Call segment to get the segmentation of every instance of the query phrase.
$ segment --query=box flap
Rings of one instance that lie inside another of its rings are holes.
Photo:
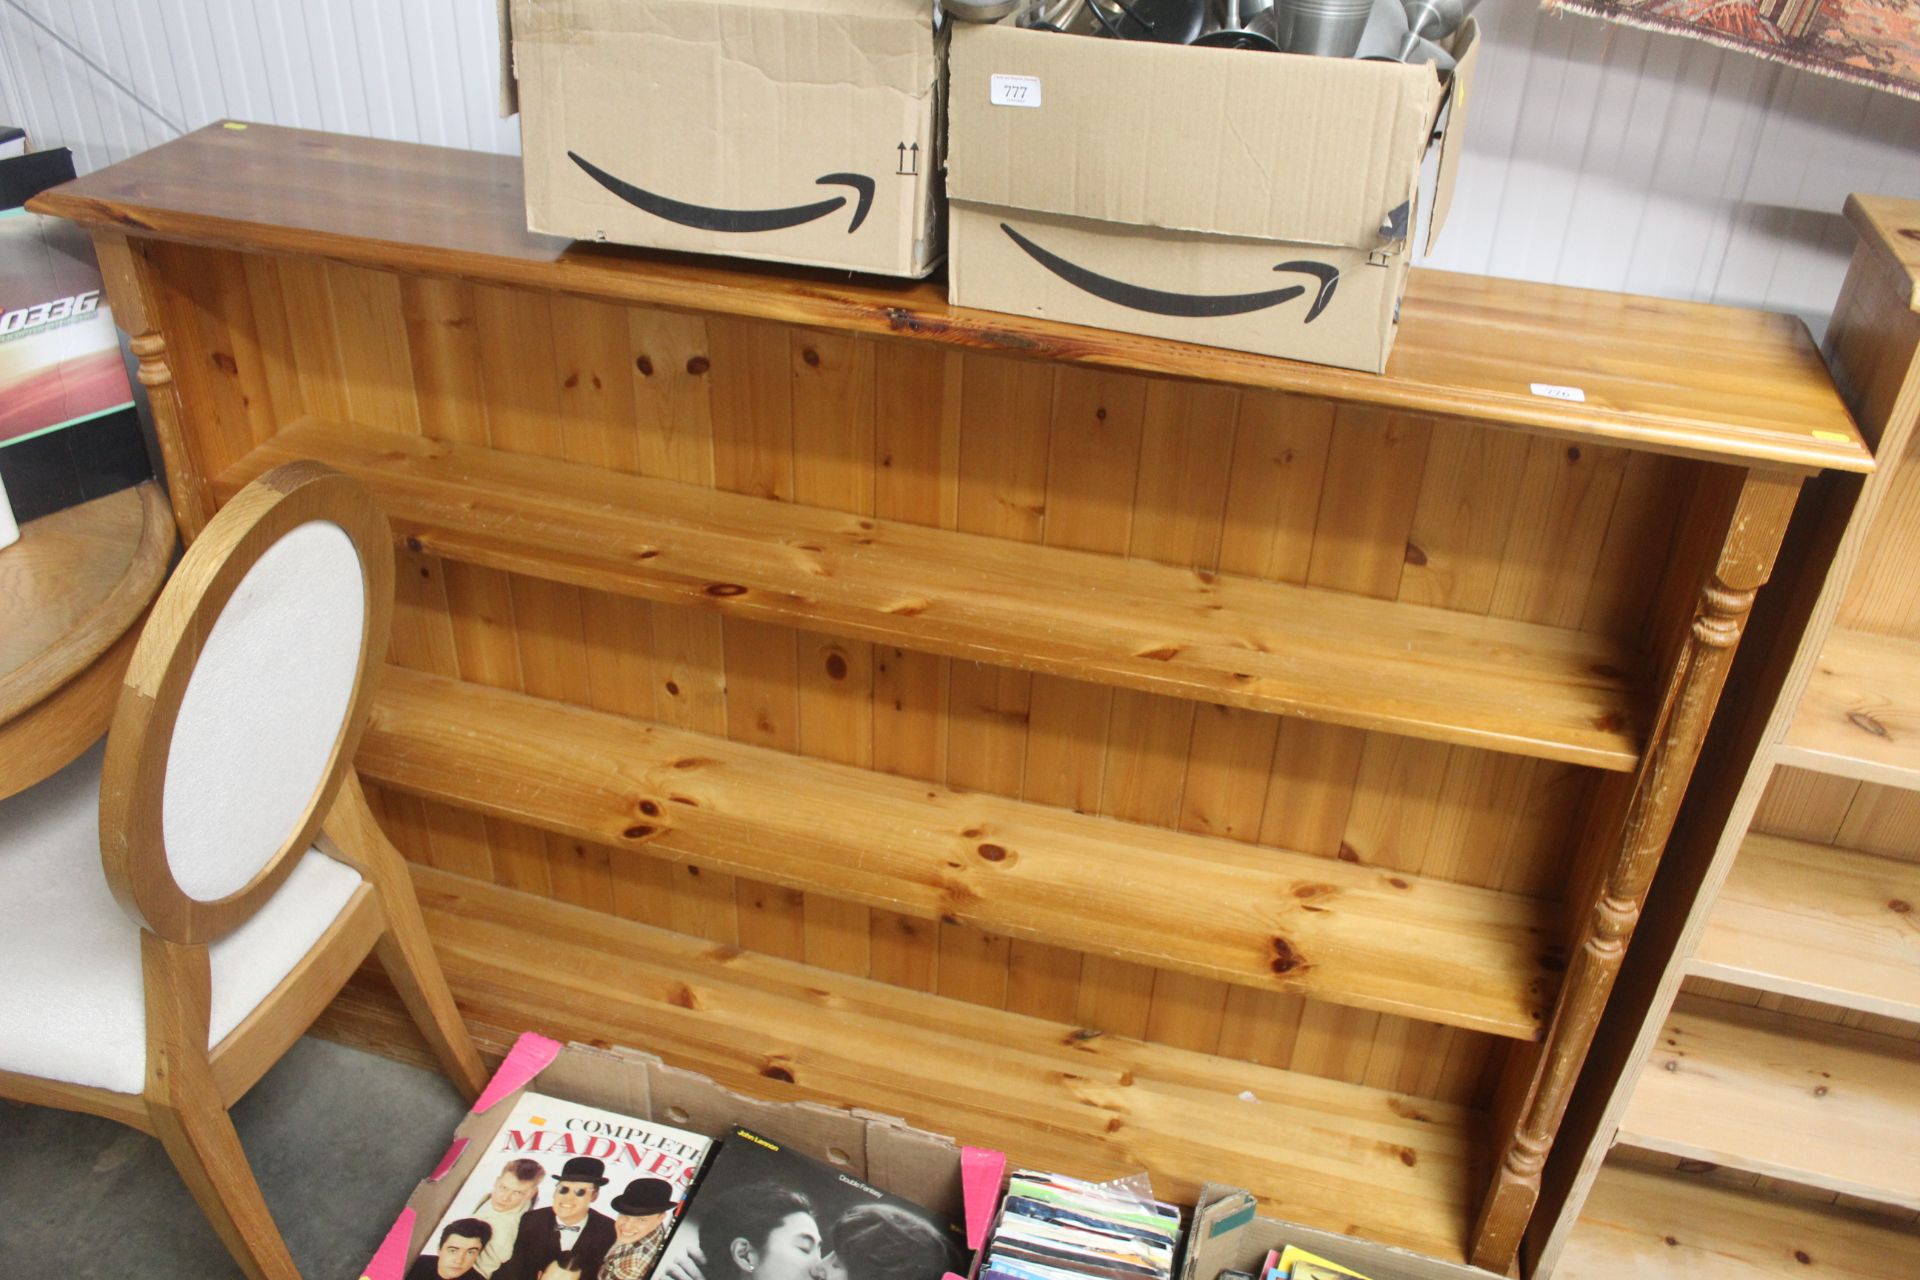
[[[738,136],[713,129],[720,109],[761,113],[759,134],[806,135],[809,124],[768,114],[787,104],[782,96],[797,89],[891,91],[916,100],[927,97],[937,77],[937,45],[921,0],[512,0],[513,64],[520,79],[539,71],[560,94],[563,75],[579,76],[583,100],[569,104],[577,111],[589,101],[600,103],[599,136],[622,140],[649,120],[622,112],[673,105],[683,114],[664,129],[651,146],[664,154],[677,149],[703,153]],[[593,133],[570,128],[576,142]]]
[[[1441,98],[1440,79],[1430,67],[1094,39],[1000,26],[964,25],[953,36],[951,66],[948,189],[951,199],[1143,226],[1356,247],[1380,245],[1382,228],[1409,199],[1408,174],[1417,172]],[[993,89],[1016,76],[1028,87],[1017,107]]]
[[[1449,96],[1444,132],[1441,139],[1437,174],[1425,245],[1426,251],[1431,252],[1447,216],[1465,144],[1467,113],[1480,46],[1476,19],[1469,17],[1454,39],[1453,48],[1457,61]]]

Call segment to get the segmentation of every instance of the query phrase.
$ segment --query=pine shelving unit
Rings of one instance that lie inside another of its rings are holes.
[[[1799,533],[1806,549],[1767,645],[1751,647],[1733,678],[1752,698],[1750,714],[1719,727],[1679,827],[1642,936],[1602,1030],[1529,1242],[1537,1276],[1613,1274],[1650,1256],[1646,1241],[1676,1219],[1690,1273],[1805,1274],[1809,1265],[1858,1277],[1908,1276],[1920,1268],[1920,1177],[1920,930],[1913,915],[1920,874],[1920,738],[1907,711],[1920,662],[1920,203],[1854,196],[1846,208],[1860,238],[1825,348],[1836,378],[1881,463],[1870,477],[1817,484]],[[1632,1153],[1670,1157],[1673,1169],[1650,1171]],[[1759,1191],[1730,1189],[1729,1178],[1745,1179]]]
[[[524,230],[517,160],[254,126],[214,126],[38,198],[34,208],[88,223],[152,398],[179,524],[188,537],[248,478],[289,457],[319,458],[365,479],[392,514],[400,569],[393,652],[359,764],[417,877],[452,986],[485,1040],[519,1029],[639,1045],[737,1086],[879,1109],[1077,1173],[1147,1167],[1173,1195],[1210,1180],[1246,1185],[1288,1217],[1506,1271],[1742,632],[1808,475],[1873,465],[1803,326],[1789,317],[1435,273],[1414,273],[1390,370],[1381,377],[946,306],[940,284],[869,281],[565,243]],[[337,1033],[406,1054],[386,996],[364,985],[330,1017]],[[1534,383],[1581,388],[1579,403],[1535,394]]]

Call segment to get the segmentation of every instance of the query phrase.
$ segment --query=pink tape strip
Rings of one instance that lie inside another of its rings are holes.
[[[1004,1152],[964,1145],[961,1155],[963,1191],[968,1248],[975,1251],[981,1248],[991,1227],[998,1203],[1007,1158]]]
[[[404,1208],[396,1219],[388,1234],[364,1270],[361,1280],[402,1280],[409,1261],[408,1257],[416,1214],[412,1208]]]
[[[456,1137],[437,1166],[427,1180],[436,1183],[444,1179],[454,1166],[469,1143],[469,1139],[462,1137]]]
[[[471,1109],[472,1114],[483,1113],[511,1094],[522,1088],[555,1060],[562,1046],[559,1042],[527,1031],[519,1037]]]

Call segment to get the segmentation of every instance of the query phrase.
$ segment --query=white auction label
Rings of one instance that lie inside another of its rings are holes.
[[[1539,396],[1572,402],[1585,403],[1586,397],[1583,390],[1576,387],[1550,384],[1532,383],[1531,387],[1532,393]]]
[[[990,100],[993,105],[1030,108],[1039,108],[1042,104],[1042,85],[1039,77],[1018,75],[992,74],[990,85]]]

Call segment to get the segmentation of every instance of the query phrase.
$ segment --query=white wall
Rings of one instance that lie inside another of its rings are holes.
[[[1484,0],[1480,15],[1486,35],[1459,191],[1432,264],[1467,271],[1797,311],[1820,328],[1837,292],[1852,238],[1838,211],[1851,190],[1920,198],[1920,104],[1691,41],[1540,13],[1529,0]],[[71,145],[84,172],[213,120],[235,118],[498,151],[517,150],[517,122],[495,119],[494,0],[0,0],[0,109],[29,129],[37,145]]]

